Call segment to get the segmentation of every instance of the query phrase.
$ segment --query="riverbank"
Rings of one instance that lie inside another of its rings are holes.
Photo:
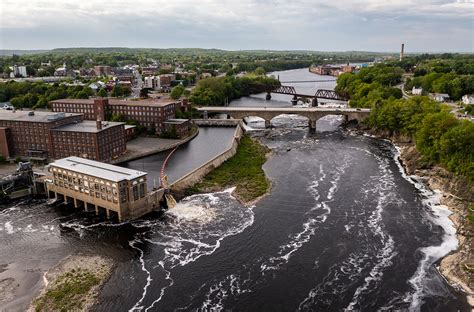
[[[474,309],[474,273],[472,269],[474,265],[474,257],[472,253],[474,246],[472,239],[473,222],[469,220],[469,210],[474,201],[474,186],[465,178],[458,176],[439,166],[427,166],[422,157],[409,137],[399,136],[389,136],[385,133],[368,131],[370,134],[382,139],[388,139],[400,151],[399,160],[407,175],[417,176],[433,192],[440,191],[440,204],[446,206],[452,214],[449,217],[453,224],[456,231],[456,236],[458,240],[458,248],[445,256],[439,261],[438,270],[445,279],[454,287],[463,291],[466,294],[469,305]]]
[[[96,303],[98,294],[100,289],[112,272],[113,262],[109,259],[98,256],[87,256],[76,255],[66,257],[54,268],[45,273],[43,278],[44,282],[44,288],[40,295],[32,302],[28,311],[86,311]]]
[[[256,140],[245,134],[241,139],[235,155],[206,175],[201,181],[185,190],[185,195],[221,191],[231,187],[235,187],[233,194],[240,202],[248,205],[253,203],[267,193],[270,188],[270,183],[266,177],[262,167],[271,151]]]
[[[115,165],[126,162],[141,158],[155,154],[172,149],[188,142],[195,138],[199,133],[199,127],[193,127],[190,135],[185,138],[180,140],[176,139],[151,138],[147,137],[140,137],[136,138],[131,141],[127,142],[127,152],[123,155],[116,159],[110,162],[110,163]]]

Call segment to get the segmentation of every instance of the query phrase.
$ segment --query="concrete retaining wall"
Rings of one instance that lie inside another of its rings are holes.
[[[188,187],[193,185],[198,182],[206,175],[214,169],[218,167],[228,159],[235,155],[239,144],[240,139],[243,133],[243,130],[240,123],[238,123],[234,135],[231,146],[227,150],[222,153],[201,166],[192,171],[179,179],[170,185],[170,189],[174,191],[182,191]]]
[[[192,134],[192,135],[185,138],[180,141],[161,148],[157,148],[151,151],[141,153],[118,158],[109,162],[110,164],[117,165],[130,161],[138,159],[152,155],[165,151],[170,150],[176,147],[184,144],[195,138],[199,133],[199,129]]]
[[[228,127],[235,127],[240,124],[241,120],[239,119],[193,119],[194,124],[195,124],[199,126],[209,126]]]

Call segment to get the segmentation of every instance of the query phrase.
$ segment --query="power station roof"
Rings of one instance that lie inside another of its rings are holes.
[[[119,182],[125,180],[133,180],[148,174],[145,172],[121,167],[79,157],[73,156],[57,160],[50,165],[54,168],[55,167],[73,171],[83,174],[100,178],[114,182]]]

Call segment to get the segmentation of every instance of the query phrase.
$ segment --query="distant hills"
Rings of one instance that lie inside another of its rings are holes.
[[[248,53],[265,54],[269,53],[302,54],[332,54],[330,53],[338,54],[347,53],[356,54],[360,53],[381,54],[379,55],[390,53],[392,52],[380,52],[358,51],[333,52],[327,51],[294,50],[229,50],[215,49],[193,48],[138,48],[116,47],[75,47],[71,48],[59,48],[47,50],[10,50],[6,49],[0,50],[0,56],[10,56],[14,54],[18,55],[33,54],[80,54],[89,53],[93,54],[100,53],[135,53],[139,52],[160,53],[194,54],[223,53]]]

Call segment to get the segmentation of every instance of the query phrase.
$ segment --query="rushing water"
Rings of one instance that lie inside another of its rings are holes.
[[[273,186],[270,194],[252,207],[244,207],[231,196],[231,190],[189,197],[161,216],[154,216],[122,225],[95,222],[84,212],[71,213],[65,206],[47,207],[44,200],[21,202],[0,211],[0,264],[9,264],[6,271],[0,274],[0,279],[13,275],[18,277],[24,295],[6,307],[19,308],[28,291],[39,289],[41,273],[67,254],[76,252],[109,256],[117,262],[116,269],[104,288],[95,311],[152,311],[187,310],[286,311],[291,310],[314,311],[382,311],[397,310],[448,311],[468,311],[464,296],[449,286],[438,273],[435,266],[440,257],[456,248],[457,242],[447,209],[439,205],[438,195],[404,174],[397,159],[398,151],[387,142],[339,129],[339,117],[329,117],[319,120],[316,134],[308,134],[306,118],[294,116],[279,116],[272,121],[274,130],[254,132],[274,153],[263,167]],[[263,94],[235,101],[230,105],[289,105],[289,98],[275,95],[272,101],[264,101]],[[304,70],[280,72],[280,80],[315,80],[316,76]],[[258,118],[249,118],[249,126],[259,129],[264,125]],[[145,170],[156,170],[151,158],[144,160]],[[314,92],[313,85],[299,87]],[[326,84],[322,88],[334,87]]]

